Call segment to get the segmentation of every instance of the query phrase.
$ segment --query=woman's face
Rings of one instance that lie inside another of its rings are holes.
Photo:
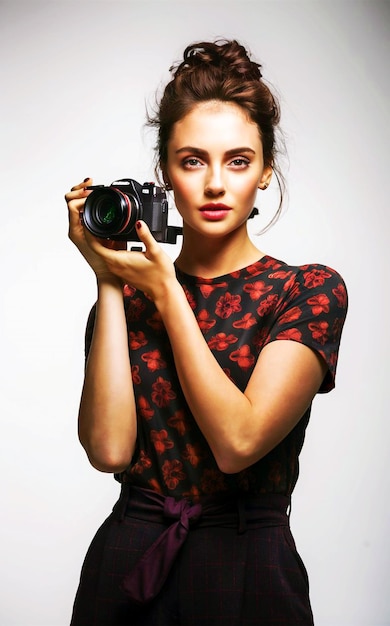
[[[168,146],[168,156],[164,176],[169,182],[173,189],[176,205],[186,227],[210,237],[219,237],[232,232],[244,224],[253,209],[258,188],[269,182],[272,174],[272,167],[264,167],[262,144],[257,125],[250,120],[242,109],[236,104],[217,101],[209,101],[198,105],[180,121],[175,124]]]

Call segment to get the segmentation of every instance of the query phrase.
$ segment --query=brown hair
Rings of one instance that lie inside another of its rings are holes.
[[[247,50],[235,40],[218,40],[214,42],[203,42],[190,44],[184,51],[183,60],[170,68],[172,78],[165,88],[161,97],[157,112],[154,116],[148,116],[148,124],[158,129],[158,139],[156,148],[158,165],[163,169],[167,161],[167,148],[174,124],[178,122],[198,104],[210,100],[216,100],[235,103],[241,107],[258,127],[262,142],[264,163],[272,167],[277,179],[280,191],[280,202],[277,212],[269,225],[275,221],[280,214],[285,186],[283,176],[278,166],[276,157],[278,152],[276,136],[280,119],[280,108],[275,96],[262,78],[261,65],[250,59]]]

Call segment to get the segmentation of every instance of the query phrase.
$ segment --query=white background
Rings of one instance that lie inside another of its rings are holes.
[[[388,2],[266,1],[141,0],[90,2],[17,2],[0,2],[1,154],[1,311],[0,564],[0,626],[67,626],[82,561],[92,536],[117,497],[118,486],[110,475],[101,474],[91,468],[77,439],[76,420],[83,373],[83,339],[86,317],[95,297],[94,276],[67,238],[67,216],[63,193],[89,175],[104,185],[121,176],[153,181],[152,149],[154,138],[143,130],[146,102],[152,103],[157,88],[169,78],[168,69],[189,42],[221,36],[239,38],[263,65],[264,74],[280,94],[290,164],[287,170],[289,198],[282,220],[257,243],[266,252],[293,263],[320,262],[335,267],[343,276],[349,288],[350,307],[341,346],[336,390],[315,400],[292,510],[292,528],[309,573],[316,626],[379,626],[390,624],[389,564],[389,427],[388,422],[389,268],[389,44],[390,6]],[[277,198],[272,189],[259,197],[262,217],[250,227],[258,231],[271,215]]]

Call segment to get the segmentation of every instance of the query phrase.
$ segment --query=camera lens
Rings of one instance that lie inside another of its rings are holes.
[[[132,196],[112,187],[108,188],[95,189],[87,198],[84,206],[83,219],[85,226],[91,233],[100,238],[117,239],[125,240],[134,227],[138,214],[136,199]]]
[[[115,220],[117,214],[115,205],[106,201],[103,199],[99,199],[97,203],[96,210],[96,217],[100,224],[105,225],[111,225]]]

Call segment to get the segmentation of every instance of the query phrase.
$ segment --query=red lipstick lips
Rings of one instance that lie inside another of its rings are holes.
[[[229,210],[232,208],[228,206],[223,204],[224,203],[209,203],[204,205],[200,208],[201,211],[208,210]]]
[[[219,220],[224,218],[232,208],[221,203],[209,203],[204,205],[199,209],[204,217],[209,220]]]

